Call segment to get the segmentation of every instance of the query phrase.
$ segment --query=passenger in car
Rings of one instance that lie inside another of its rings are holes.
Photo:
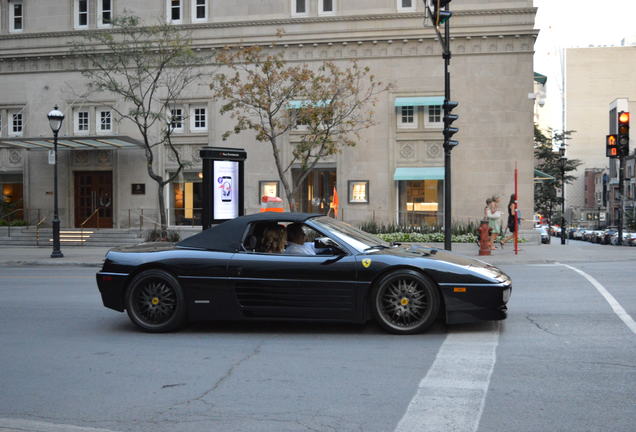
[[[284,254],[299,255],[316,255],[316,252],[311,244],[305,242],[306,238],[302,223],[293,223],[287,226],[287,236],[288,244]]]
[[[264,229],[261,244],[262,248],[262,252],[271,253],[283,253],[285,247],[286,241],[286,231],[284,227],[277,224],[272,224],[274,225],[269,225]]]

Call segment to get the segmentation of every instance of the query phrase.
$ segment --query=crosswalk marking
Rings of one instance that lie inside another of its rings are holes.
[[[498,344],[500,329],[499,322],[489,322],[473,331],[452,331],[448,334],[427,374],[420,383],[417,391],[395,431],[400,432],[475,432],[478,428],[496,359],[496,349]]]

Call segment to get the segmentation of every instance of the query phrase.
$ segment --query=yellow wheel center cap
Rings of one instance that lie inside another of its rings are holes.
[[[403,297],[400,301],[401,305],[404,306],[408,305],[409,303],[409,299],[405,297]]]
[[[151,301],[151,302],[153,305],[157,305],[159,303],[159,299],[157,297],[153,297]]]

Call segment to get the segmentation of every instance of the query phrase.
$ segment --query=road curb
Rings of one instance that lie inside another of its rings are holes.
[[[40,260],[34,261],[27,260],[5,261],[0,261],[0,266],[12,267],[35,266],[49,266],[56,267],[67,266],[96,267],[100,268],[103,264],[103,261],[97,262],[78,262],[68,261],[62,262],[52,259],[49,261],[44,261]]]

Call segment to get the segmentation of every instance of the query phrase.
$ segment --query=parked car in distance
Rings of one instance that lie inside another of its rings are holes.
[[[631,244],[630,243],[630,239],[631,240],[636,237],[636,233],[628,232],[629,231],[624,231],[622,236],[623,240],[622,244],[625,245],[633,245]],[[617,232],[611,237],[610,241],[610,245],[618,245],[618,232]]]
[[[572,232],[572,239],[577,240],[582,240],[583,238],[583,236],[586,231],[586,229],[582,228],[578,228]]]

